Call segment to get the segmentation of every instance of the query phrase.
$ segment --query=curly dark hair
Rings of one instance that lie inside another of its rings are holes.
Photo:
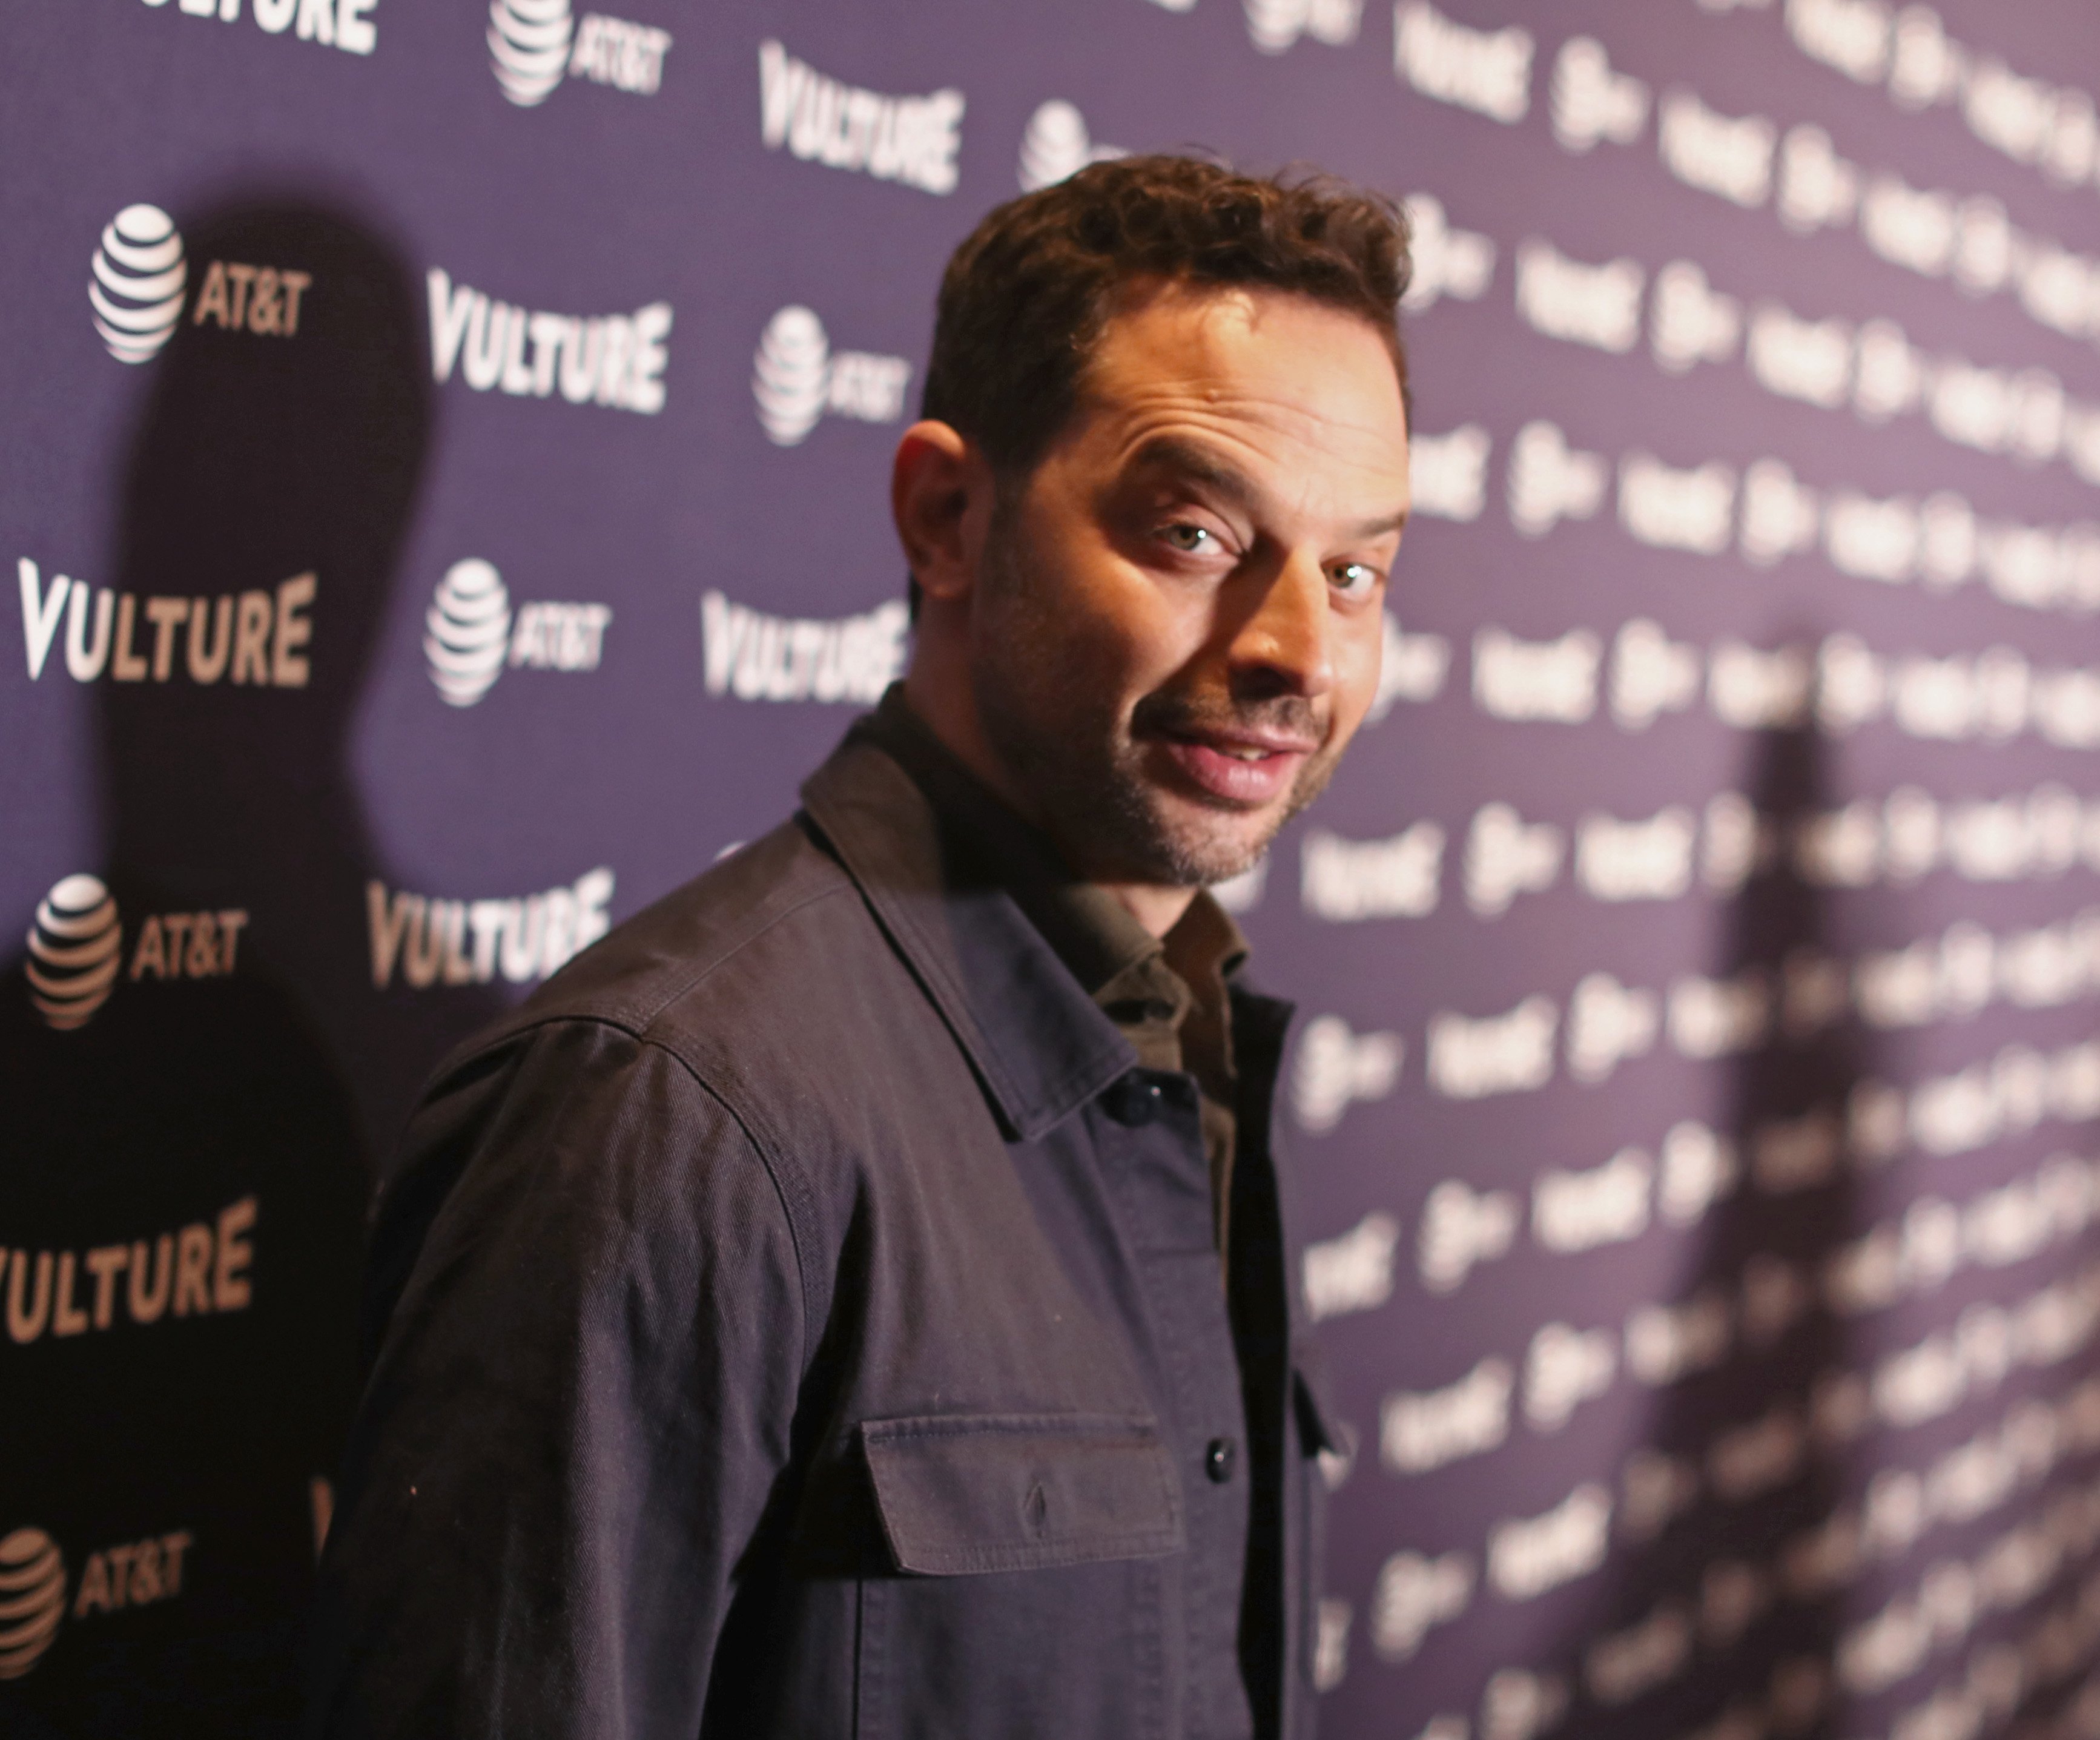
[[[1072,410],[1085,367],[1122,293],[1147,280],[1222,288],[1246,286],[1286,291],[1362,317],[1388,344],[1405,400],[1408,369],[1397,328],[1397,305],[1411,277],[1405,217],[1392,200],[1314,172],[1257,178],[1197,158],[1156,154],[1095,163],[1058,183],[995,207],[952,255],[942,280],[920,414],[946,422],[977,443],[1003,478],[1030,471]]]

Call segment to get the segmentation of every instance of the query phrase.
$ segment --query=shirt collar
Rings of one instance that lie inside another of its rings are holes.
[[[802,786],[803,804],[965,1052],[1006,1127],[1022,1140],[1035,1141],[1134,1065],[1135,1053],[996,874],[863,719]]]
[[[857,721],[836,752],[804,785],[803,800],[896,945],[915,968],[1012,1130],[1032,1140],[1132,1066],[1136,1055],[1095,999],[1143,964],[1169,955],[1178,965],[1232,974],[1247,949],[1236,924],[1207,892],[1201,892],[1166,946],[1104,889],[1074,879],[1045,835],[1016,815],[919,721],[893,685],[874,714]]]

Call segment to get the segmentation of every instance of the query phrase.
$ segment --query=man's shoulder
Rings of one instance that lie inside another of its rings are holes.
[[[553,1025],[582,1022],[619,1029],[646,1046],[669,1051],[705,1077],[714,1059],[762,1049],[779,1023],[810,1020],[840,975],[867,968],[891,951],[856,886],[806,815],[797,815],[618,925],[510,1014],[457,1051],[445,1071]]]
[[[738,848],[708,870],[622,923],[543,986],[518,1012],[527,1020],[572,1017],[607,1021],[641,1036],[657,1034],[717,1005],[695,994],[709,980],[735,980],[743,995],[794,995],[805,988],[794,984],[798,956],[807,955],[819,937],[858,931],[877,940],[855,885],[806,817],[799,814],[754,842]]]

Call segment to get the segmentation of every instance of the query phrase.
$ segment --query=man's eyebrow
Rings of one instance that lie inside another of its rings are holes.
[[[1166,472],[1180,480],[1204,487],[1241,507],[1253,508],[1263,494],[1242,471],[1207,447],[1179,436],[1161,435],[1145,443],[1132,457],[1132,470]],[[1352,541],[1371,540],[1402,531],[1410,519],[1410,509],[1403,508],[1390,514],[1376,517],[1352,526],[1348,535]]]
[[[1261,493],[1243,472],[1210,448],[1181,437],[1162,434],[1145,443],[1132,457],[1132,469],[1171,473],[1176,479],[1202,486],[1242,506],[1253,506]]]
[[[1352,540],[1371,540],[1404,531],[1410,518],[1411,509],[1401,509],[1395,513],[1361,522],[1352,530]]]

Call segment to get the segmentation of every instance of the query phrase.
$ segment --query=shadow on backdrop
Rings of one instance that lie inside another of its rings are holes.
[[[355,1297],[374,1144],[443,1046],[494,1011],[489,1003],[453,1001],[439,1031],[373,995],[366,962],[363,883],[378,871],[347,769],[346,742],[420,481],[430,423],[411,279],[390,248],[353,220],[293,200],[236,201],[183,223],[191,277],[178,333],[157,360],[125,471],[109,606],[76,587],[80,626],[60,625],[90,657],[112,617],[95,696],[105,883],[121,932],[108,954],[108,914],[41,909],[45,999],[76,1026],[53,1026],[20,989],[0,1004],[0,1093],[21,1156],[0,1192],[9,1244],[5,1570],[34,1597],[42,1638],[0,1658],[0,1729],[11,1735],[232,1737],[287,1733],[298,1718],[298,1632],[354,1378]],[[97,1005],[65,949],[115,963],[107,998]]]
[[[1555,1740],[1661,1740],[1699,1733],[1715,1740],[1823,1740],[1842,1731],[1833,1672],[1841,1622],[1840,1590],[1825,1586],[1804,1545],[1860,1478],[1846,1463],[1846,1434],[1824,1381],[1849,1365],[1843,1327],[1823,1304],[1822,1277],[1829,1257],[1856,1235],[1860,1203],[1845,1152],[1847,1100],[1869,1065],[1846,1011],[1828,896],[1799,877],[1787,848],[1802,820],[1830,806],[1824,739],[1805,729],[1760,736],[1747,787],[1756,814],[1772,828],[1768,849],[1732,907],[1716,978],[1762,980],[1771,998],[1770,1037],[1733,1064],[1722,1129],[1739,1170],[1732,1191],[1706,1214],[1702,1247],[1676,1302],[1637,1319],[1622,1353],[1637,1381],[1661,1384],[1643,1443],[1616,1495],[1612,1580],[1569,1669],[1571,1713]]]

